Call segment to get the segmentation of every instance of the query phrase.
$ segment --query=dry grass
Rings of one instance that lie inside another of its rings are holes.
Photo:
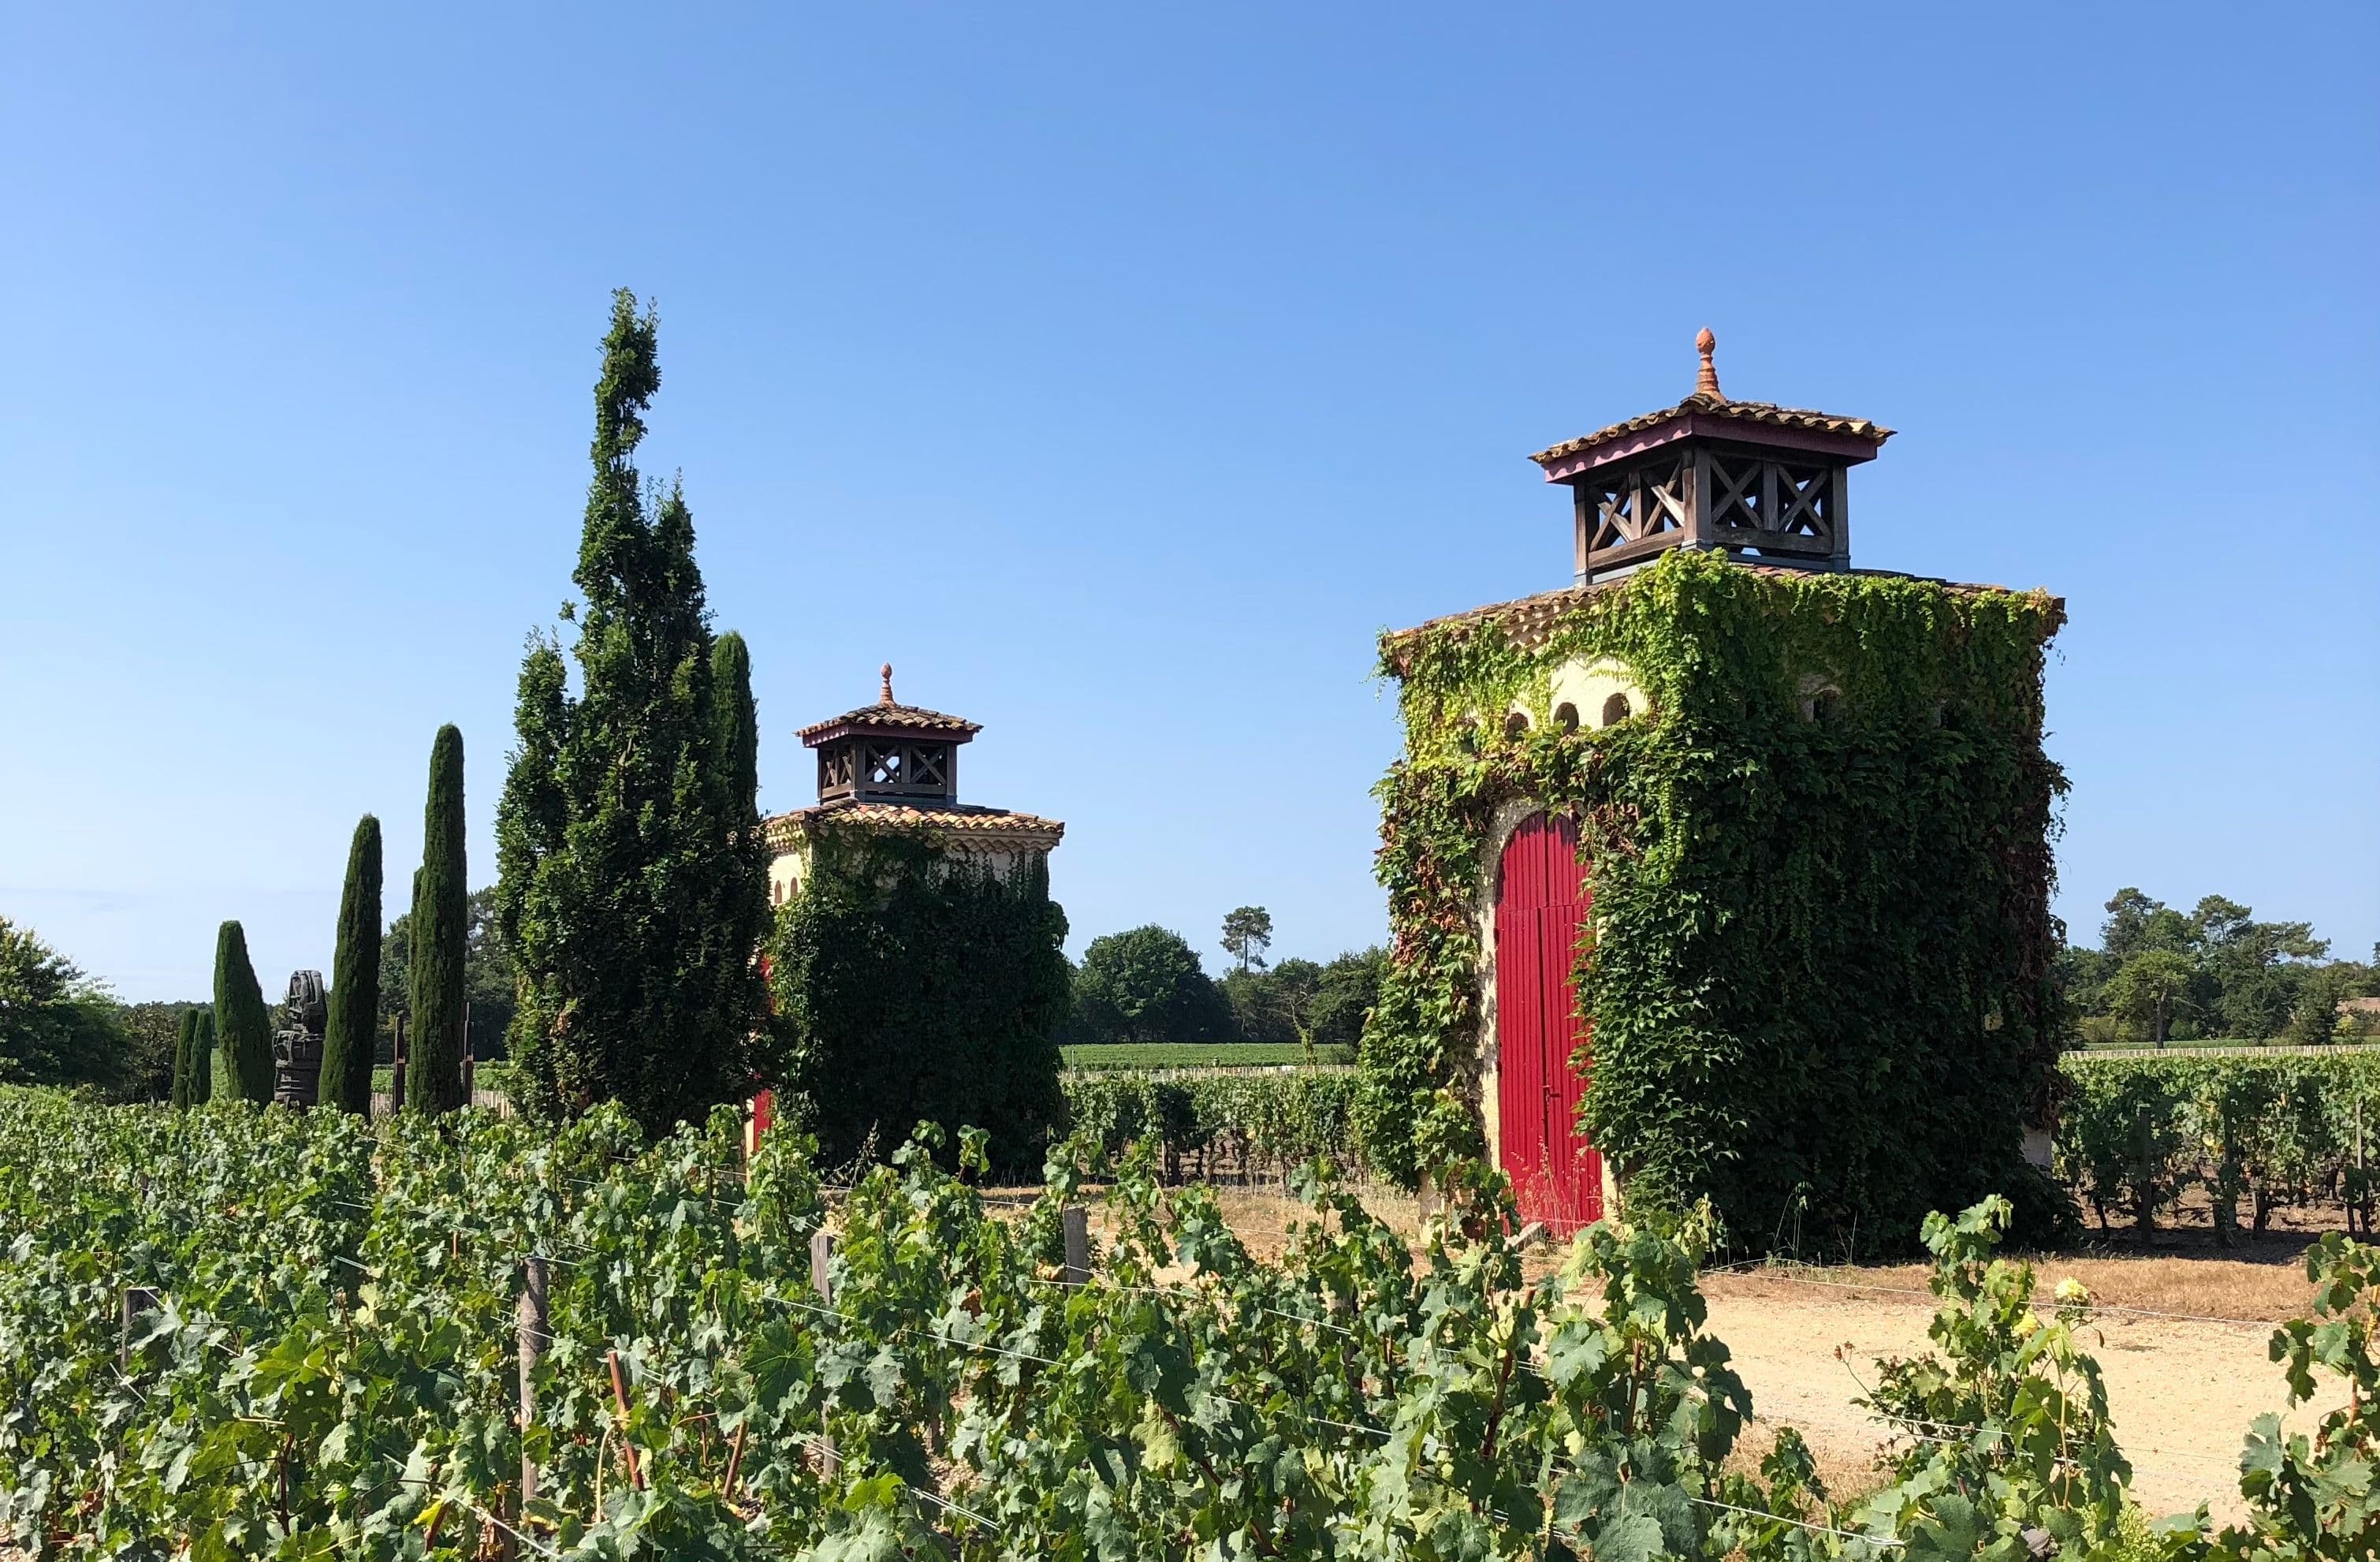
[[[2306,1314],[2313,1292],[2297,1260],[2302,1242],[2286,1250],[2275,1242],[2269,1253],[2250,1257],[2168,1254],[2035,1254],[2037,1289],[2045,1303],[2057,1282],[2070,1277],[2084,1285],[2100,1312],[2133,1311],[2179,1317],[2266,1324]],[[1714,1295],[1807,1299],[1813,1287],[1838,1290],[1844,1300],[1925,1302],[1930,1268],[1913,1264],[1753,1269],[1715,1273],[1705,1277],[1705,1289]]]
[[[2263,1324],[2306,1314],[2313,1292],[2303,1273],[2303,1253],[2319,1231],[2338,1226],[2336,1211],[2276,1211],[2273,1229],[2259,1239],[2243,1232],[2229,1251],[2216,1247],[2203,1202],[2177,1212],[2143,1244],[2137,1235],[2120,1230],[2074,1251],[2031,1255],[2044,1299],[2059,1280],[2070,1277],[2083,1284],[2099,1308]],[[1868,1300],[1925,1306],[1930,1268],[1922,1263],[1714,1271],[1704,1278],[1711,1295],[1814,1299],[1821,1287],[1847,1300]],[[1314,1218],[1281,1182],[1209,1185],[1225,1218],[1257,1258],[1273,1262],[1286,1249],[1291,1225]],[[1368,1211],[1417,1248],[1424,1221],[1415,1197],[1384,1184],[1359,1184],[1352,1189]],[[1527,1263],[1533,1279],[1559,1263],[1565,1247],[1558,1242],[1536,1249]],[[1039,1192],[1035,1187],[987,1190],[993,1199],[1028,1202]],[[1109,1229],[1095,1204],[1094,1230]]]

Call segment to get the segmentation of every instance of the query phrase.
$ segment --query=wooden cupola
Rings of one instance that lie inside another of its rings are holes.
[[[818,750],[818,793],[820,801],[952,803],[956,801],[956,750],[982,729],[978,724],[938,712],[899,704],[893,697],[891,664],[881,667],[881,689],[878,702],[803,728],[797,734],[806,745]]]
[[[1670,548],[1722,549],[1763,564],[1815,569],[1847,569],[1849,565],[1848,468],[1873,458],[1893,431],[1861,419],[1728,398],[1720,392],[1713,360],[1716,339],[1706,328],[1696,338],[1700,362],[1696,390],[1679,403],[1541,451],[1533,457],[1550,482],[1573,488],[1575,583],[1584,585],[1626,573]]]

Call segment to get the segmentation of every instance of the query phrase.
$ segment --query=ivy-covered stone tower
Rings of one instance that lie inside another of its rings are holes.
[[[1892,432],[1866,421],[1725,397],[1704,332],[1697,389],[1682,402],[1538,453],[1546,479],[1572,490],[1572,584],[1383,636],[1381,671],[1397,681],[1406,749],[1380,787],[1393,967],[1363,1043],[1362,1129],[1378,1165],[1410,1183],[1455,1154],[1484,1153],[1512,1176],[1524,1212],[1560,1229],[1599,1217],[1616,1197],[1638,1212],[1710,1201],[1732,1246],[1841,1254],[1910,1246],[1925,1214],[2005,1191],[2037,1230],[2066,1209],[2039,1171],[2055,1110],[2051,809],[2063,780],[2041,749],[2043,649],[2064,619],[2058,598],[1852,567],[1849,471],[1875,456]]]
[[[959,800],[958,751],[982,729],[975,722],[897,702],[888,664],[877,702],[801,729],[800,738],[817,755],[818,803],[765,820],[776,925],[768,954],[782,1061],[771,1082],[788,1088],[829,1165],[895,1150],[921,1121],[940,1126],[946,1157],[965,1127],[985,1130],[995,1165],[1016,1173],[1035,1172],[1063,1116],[1057,1034],[1071,1002],[1063,911],[1050,897],[1049,857],[1063,836],[1061,822]],[[756,1132],[780,1104],[771,1093],[756,1103]]]

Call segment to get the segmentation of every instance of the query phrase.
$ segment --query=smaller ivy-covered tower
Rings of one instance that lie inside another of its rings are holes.
[[[797,894],[823,836],[854,830],[928,835],[943,852],[1001,875],[1030,863],[1042,866],[1063,836],[1063,824],[1024,813],[960,802],[957,792],[959,750],[983,729],[974,721],[896,702],[888,662],[880,669],[881,683],[878,701],[800,729],[798,736],[816,753],[818,803],[767,819],[772,902],[781,905]]]
[[[1705,331],[1696,389],[1681,402],[1537,453],[1546,480],[1572,490],[1572,584],[1383,636],[1380,669],[1398,685],[1405,749],[1380,789],[1393,965],[1363,1043],[1360,1122],[1375,1164],[1410,1181],[1453,1155],[1485,1153],[1512,1176],[1524,1213],[1564,1229],[1601,1216],[1616,1198],[1639,1210],[1711,1202],[1732,1245],[1844,1253],[1911,1245],[1925,1214],[2009,1192],[2040,1229],[2065,1208],[2039,1171],[2056,1106],[2049,832],[2060,776],[2042,750],[2042,663],[2064,610],[2054,596],[1852,567],[1850,552],[1850,469],[1875,458],[1892,432],[1868,421],[1726,397]]]
[[[828,1165],[896,1149],[921,1121],[939,1125],[949,1155],[963,1127],[986,1129],[997,1165],[1034,1172],[1063,1114],[1056,1036],[1071,1003],[1063,912],[1050,897],[1049,859],[1064,834],[1061,822],[960,801],[956,784],[959,750],[982,729],[975,722],[897,702],[888,663],[877,702],[801,729],[801,740],[817,753],[818,803],[765,820],[776,926],[768,955],[783,1060],[778,1080],[794,1100],[759,1102],[756,1129],[789,1104],[817,1136]]]

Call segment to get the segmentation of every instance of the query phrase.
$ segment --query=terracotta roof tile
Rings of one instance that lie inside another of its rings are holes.
[[[1063,823],[1028,814],[977,805],[955,803],[892,803],[840,799],[769,817],[763,824],[771,848],[789,847],[794,834],[814,824],[851,824],[865,828],[925,828],[990,843],[993,836],[1026,837],[1028,843],[1054,847],[1064,832]]]
[[[1606,443],[1651,430],[1666,422],[1691,415],[1869,439],[1880,445],[1895,432],[1868,421],[1762,402],[1732,400],[1697,391],[1672,407],[1638,416],[1540,451],[1530,458],[1542,465],[1569,458]]]
[[[874,727],[970,737],[981,730],[980,724],[923,708],[879,702],[858,708],[798,729],[797,735],[807,742],[817,735],[845,727],[856,729]]]

